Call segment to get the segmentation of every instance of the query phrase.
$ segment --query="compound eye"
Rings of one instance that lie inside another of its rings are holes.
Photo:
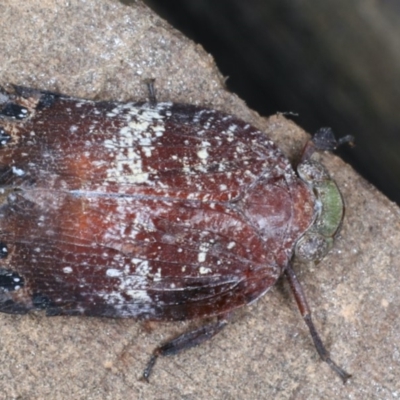
[[[318,162],[313,160],[306,160],[298,165],[297,170],[299,176],[303,181],[312,186],[319,183],[329,180],[329,175],[324,166]]]
[[[333,240],[331,238],[327,238],[320,234],[316,232],[306,232],[298,241],[295,248],[295,258],[302,262],[307,262],[318,261],[324,257],[328,253],[331,248],[333,244]]]

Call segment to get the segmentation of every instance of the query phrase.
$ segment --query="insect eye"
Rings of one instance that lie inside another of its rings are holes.
[[[303,181],[310,185],[314,185],[325,181],[329,179],[329,176],[323,165],[313,160],[306,160],[298,165],[297,170],[298,174]]]
[[[322,259],[326,255],[330,249],[332,244],[330,238],[327,238],[317,232],[313,231],[309,231],[304,234],[298,241],[296,245],[295,252],[295,256],[298,260],[303,262],[318,261]]]

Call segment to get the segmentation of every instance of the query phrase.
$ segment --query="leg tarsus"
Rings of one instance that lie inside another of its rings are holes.
[[[330,358],[330,354],[326,349],[317,331],[313,322],[310,314],[303,317],[308,327],[316,349],[321,359],[329,365],[331,369],[337,373],[344,383],[352,376],[345,371],[345,370],[340,367]]]
[[[141,380],[147,382],[148,384],[149,380],[149,377],[153,368],[155,364],[159,354],[158,353],[157,355],[155,350],[154,352],[147,364],[145,369],[143,372]]]
[[[287,278],[299,309],[302,316],[309,329],[315,347],[321,359],[329,365],[331,369],[337,373],[344,383],[352,376],[340,367],[330,358],[330,354],[326,349],[316,329],[311,317],[311,312],[306,300],[304,292],[301,285],[296,276],[290,264],[286,269],[285,272]]]
[[[158,357],[161,356],[173,355],[178,353],[183,350],[196,346],[210,339],[222,330],[228,323],[227,316],[221,317],[215,322],[205,325],[201,327],[184,333],[155,349],[142,375],[142,380],[149,382],[149,377]]]

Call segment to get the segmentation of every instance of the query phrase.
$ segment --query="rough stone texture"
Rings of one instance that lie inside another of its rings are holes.
[[[210,342],[174,357],[159,359],[149,385],[138,380],[152,350],[161,342],[183,331],[188,323],[146,324],[131,320],[59,317],[47,318],[40,313],[23,316],[0,315],[0,399],[201,399],[317,399],[326,398],[349,399],[391,399],[400,397],[400,344],[399,234],[400,218],[399,209],[358,176],[336,156],[324,155],[323,160],[341,188],[347,207],[342,232],[332,252],[318,266],[297,268],[312,307],[316,324],[335,360],[354,375],[345,387],[328,367],[319,360],[305,326],[298,313],[286,283],[281,282],[254,305],[239,312],[234,322]],[[0,84],[11,82],[96,99],[136,99],[147,95],[142,78],[157,77],[158,98],[203,104],[233,113],[266,131],[293,157],[305,139],[305,133],[279,115],[264,120],[247,108],[240,99],[224,90],[223,81],[211,57],[161,20],[139,2],[129,8],[113,0],[71,1],[33,0],[29,2],[3,0],[0,15]]]

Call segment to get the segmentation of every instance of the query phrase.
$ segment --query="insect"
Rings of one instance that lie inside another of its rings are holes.
[[[306,262],[321,259],[329,250],[342,222],[344,206],[339,190],[322,165],[313,160],[315,149],[332,149],[337,143],[329,130],[321,130],[307,146],[296,173],[285,156],[264,133],[232,115],[192,105],[157,101],[151,83],[149,101],[124,103],[111,101],[96,102],[18,86],[0,92],[0,312],[22,314],[32,310],[45,310],[47,315],[77,315],[164,320],[184,320],[216,317],[215,321],[180,336],[156,348],[142,376],[147,380],[158,356],[172,354],[205,341],[225,327],[233,310],[253,302],[273,286],[281,275],[285,275],[320,356],[345,381],[351,376],[331,359],[314,326],[304,293],[291,266],[295,257]]]

